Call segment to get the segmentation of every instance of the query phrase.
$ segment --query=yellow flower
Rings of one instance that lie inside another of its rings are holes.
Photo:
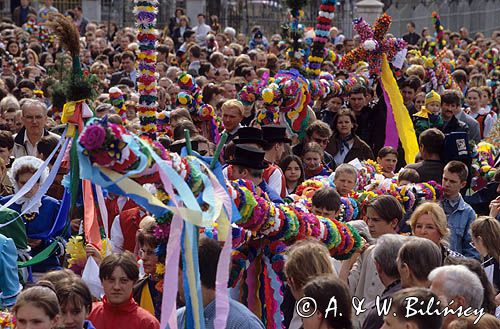
[[[156,266],[156,274],[159,275],[163,275],[165,272],[165,265],[162,263],[157,263]]]

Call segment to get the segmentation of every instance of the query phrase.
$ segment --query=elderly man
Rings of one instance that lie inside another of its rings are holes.
[[[45,136],[51,135],[59,139],[59,136],[48,131],[45,127],[47,120],[47,107],[43,102],[33,99],[27,99],[22,102],[21,106],[22,116],[21,120],[24,127],[14,137],[15,143],[13,153],[14,157],[17,158],[28,155],[33,156],[37,156],[37,143]]]
[[[431,284],[430,289],[440,298],[442,305],[448,305],[449,309],[457,310],[460,308],[464,311],[469,308],[476,318],[481,318],[485,311],[481,307],[483,300],[483,287],[478,276],[463,265],[448,265],[436,268],[430,272],[429,277]],[[452,313],[444,318],[444,324],[442,328],[446,329],[448,326],[457,316]]]

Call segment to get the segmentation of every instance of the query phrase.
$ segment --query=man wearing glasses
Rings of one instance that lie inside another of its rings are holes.
[[[47,120],[47,107],[42,101],[34,99],[26,99],[21,102],[21,108],[22,114],[21,121],[24,127],[14,136],[15,146],[14,144],[13,154],[15,158],[29,155],[32,156],[37,156],[37,143],[45,136],[51,135],[59,139],[61,137],[48,131],[45,127]]]

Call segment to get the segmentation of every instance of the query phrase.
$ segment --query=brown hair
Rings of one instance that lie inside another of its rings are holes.
[[[401,171],[398,176],[398,183],[404,180],[408,181],[411,183],[418,183],[420,180],[420,176],[418,172],[415,169],[407,168]]]
[[[352,132],[356,131],[357,127],[358,127],[356,117],[354,113],[349,109],[345,108],[343,108],[338,111],[335,115],[332,122],[332,127],[335,132],[337,132],[337,128],[336,128],[339,118],[343,116],[348,116],[353,126],[352,131],[351,129]]]
[[[322,161],[324,158],[324,152],[322,148],[318,143],[314,142],[310,142],[305,145],[302,154],[302,156],[309,152],[318,153],[320,156]]]
[[[473,221],[471,225],[471,229],[472,235],[476,238],[481,237],[483,243],[487,250],[488,255],[492,257],[498,261],[500,258],[500,224],[495,218],[488,216],[481,216]]]
[[[398,254],[399,261],[402,264],[406,264],[414,277],[418,280],[427,280],[429,274],[433,269],[441,266],[442,262],[442,257],[440,248],[435,243],[428,239],[417,237],[411,237],[401,248]]]
[[[450,161],[445,167],[444,170],[454,174],[458,174],[460,181],[463,182],[467,180],[468,174],[468,170],[466,165],[462,162],[453,160],[454,161]]]
[[[58,315],[60,314],[60,308],[58,298],[53,288],[49,287],[50,286],[44,284],[31,287],[21,292],[17,298],[16,303],[13,308],[13,313],[16,314],[19,310],[21,308],[29,304],[31,304],[38,308],[43,310],[50,319],[54,319]]]
[[[133,281],[137,281],[139,277],[139,271],[137,262],[134,256],[130,252],[126,251],[121,254],[111,254],[105,257],[102,262],[99,269],[99,277],[101,281],[105,280],[110,278],[116,267],[121,267],[129,279]]]
[[[85,307],[85,308],[89,314],[92,309],[92,297],[91,293],[89,289],[85,283],[81,278],[77,276],[73,276],[70,280],[66,281],[56,289],[57,295],[59,299],[60,305],[63,309],[66,305],[73,305],[76,307]]]
[[[306,134],[308,137],[312,137],[313,133],[316,132],[322,137],[326,137],[329,138],[332,136],[332,132],[330,126],[329,128],[328,124],[320,120],[316,120],[309,124],[309,125],[306,130]]]
[[[390,154],[392,154],[398,157],[398,153],[396,149],[394,147],[388,146],[384,146],[386,147],[381,148],[378,153],[378,157],[383,158]]]
[[[402,220],[404,213],[403,209],[400,202],[394,197],[390,195],[380,195],[370,201],[367,205],[367,209],[370,208],[374,210],[381,219],[389,223],[394,219],[398,219],[398,222]]]
[[[322,274],[334,274],[329,251],[322,243],[312,239],[307,239],[296,242],[287,252],[287,258],[285,262],[285,271],[287,278],[293,279],[294,284],[296,289],[300,289],[313,278]]]
[[[440,329],[443,322],[442,312],[440,312],[442,308],[437,302],[432,303],[431,300],[438,301],[438,296],[429,290],[430,289],[413,287],[411,288],[404,289],[395,293],[392,298],[393,302],[391,309],[401,320],[415,323],[419,329]],[[414,304],[415,313],[411,316],[405,316],[409,297],[415,297],[419,302]]]

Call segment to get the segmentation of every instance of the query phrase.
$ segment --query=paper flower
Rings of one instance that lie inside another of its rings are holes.
[[[106,135],[106,130],[102,126],[98,125],[89,125],[84,131],[80,138],[80,144],[85,147],[89,151],[97,150],[102,147],[105,141]]]

